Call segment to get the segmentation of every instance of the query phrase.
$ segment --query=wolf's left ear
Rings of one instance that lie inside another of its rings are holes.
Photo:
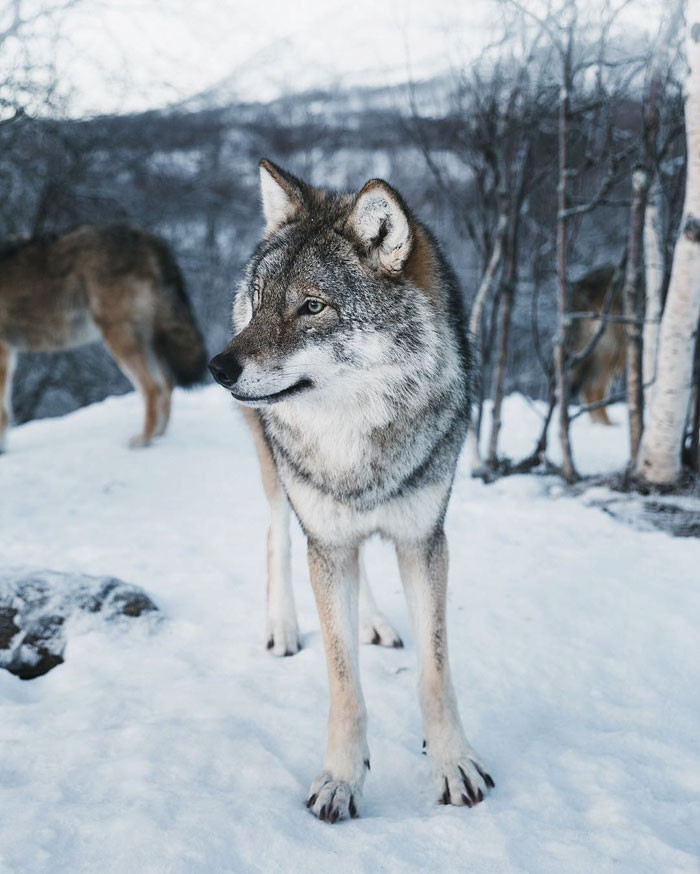
[[[263,213],[266,221],[265,235],[269,236],[277,231],[283,225],[297,217],[305,207],[304,192],[304,183],[292,175],[283,170],[267,159],[262,159],[259,165]]]
[[[397,276],[402,270],[410,253],[413,240],[408,212],[399,194],[383,180],[373,179],[366,183],[360,192],[345,224],[345,229],[377,268],[388,275]]]

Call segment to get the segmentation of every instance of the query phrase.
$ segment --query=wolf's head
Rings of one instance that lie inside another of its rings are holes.
[[[261,406],[320,391],[343,391],[372,381],[373,373],[385,383],[393,374],[411,380],[411,369],[430,370],[438,342],[430,313],[441,305],[435,288],[440,268],[435,247],[425,229],[414,220],[399,194],[382,180],[370,180],[358,194],[334,194],[312,187],[264,159],[260,165],[262,204],[266,223],[265,238],[251,256],[234,304],[233,318],[235,335],[229,346],[209,363],[214,378],[245,405]]]

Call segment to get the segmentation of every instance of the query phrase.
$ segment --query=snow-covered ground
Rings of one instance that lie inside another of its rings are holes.
[[[474,810],[439,807],[431,793],[421,742],[412,638],[391,548],[372,543],[367,559],[378,598],[408,644],[403,651],[363,647],[362,670],[369,713],[372,760],[361,818],[332,826],[316,821],[302,805],[324,752],[327,698],[325,663],[299,532],[294,532],[294,577],[304,649],[294,658],[275,659],[264,648],[264,574],[266,510],[251,442],[226,393],[213,387],[175,397],[171,431],[153,448],[130,452],[124,444],[140,423],[140,401],[134,394],[10,431],[7,454],[0,458],[0,546],[2,563],[116,576],[142,587],[159,603],[165,622],[132,621],[128,630],[98,624],[76,626],[68,639],[65,664],[29,683],[0,670],[0,871],[4,872],[120,872],[438,872],[584,874],[676,874],[700,871],[700,542],[626,527],[544,477],[514,477],[486,486],[469,478],[466,463],[460,469],[448,519],[451,559],[449,628],[455,679],[469,737],[496,779],[496,790]],[[578,464],[584,472],[617,468],[625,457],[625,429],[597,427],[578,419],[573,438]],[[530,451],[538,416],[520,397],[506,401],[504,448],[517,457]]]

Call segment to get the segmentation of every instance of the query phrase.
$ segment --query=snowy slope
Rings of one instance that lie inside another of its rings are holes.
[[[470,739],[496,779],[496,791],[474,810],[439,807],[430,793],[415,692],[414,650],[393,556],[387,545],[372,544],[368,562],[378,598],[408,644],[405,650],[362,649],[372,760],[361,819],[332,826],[317,822],[302,806],[307,788],[322,760],[327,701],[324,657],[298,529],[294,538],[294,574],[304,650],[293,658],[277,660],[264,650],[264,541],[266,511],[250,440],[224,392],[214,387],[176,396],[170,433],[154,448],[130,452],[124,443],[140,422],[137,395],[114,398],[61,419],[33,422],[10,432],[8,455],[0,457],[0,554],[3,565],[32,565],[118,576],[145,589],[165,613],[165,622],[119,628],[74,627],[63,666],[27,684],[0,670],[0,872],[296,872],[448,872],[554,874],[676,874],[700,871],[700,633],[700,542],[633,530],[560,491],[552,479],[516,477],[485,487],[460,470],[448,520],[451,554],[450,630],[455,679]],[[624,428],[603,429],[578,420],[573,441],[582,470],[613,469],[624,459]],[[503,432],[507,450],[518,456],[528,451],[539,420],[522,398],[509,398]]]

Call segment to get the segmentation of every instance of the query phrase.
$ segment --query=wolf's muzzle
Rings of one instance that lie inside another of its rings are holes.
[[[235,385],[243,369],[243,368],[233,353],[228,349],[211,359],[208,366],[211,373],[216,382],[228,389]]]

